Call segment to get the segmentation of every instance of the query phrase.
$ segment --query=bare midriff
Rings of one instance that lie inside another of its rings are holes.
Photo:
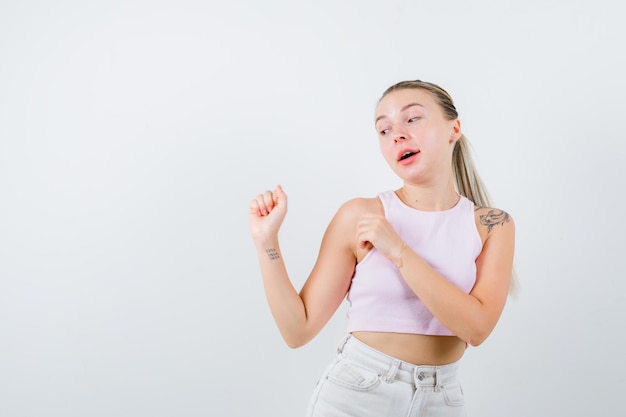
[[[374,332],[364,332],[360,331],[351,333],[357,339],[375,349],[388,355],[406,362],[417,365],[443,365],[455,362],[463,356],[467,346],[465,342],[455,336],[438,336],[396,333]]]

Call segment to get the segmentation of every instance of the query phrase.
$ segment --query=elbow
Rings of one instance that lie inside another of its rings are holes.
[[[470,339],[465,340],[467,343],[473,347],[477,347],[481,345],[486,339],[487,338],[473,337],[468,338]]]
[[[305,345],[307,343],[300,342],[302,341],[296,340],[284,339],[288,347],[292,349],[297,349]]]
[[[296,349],[302,347],[312,340],[319,331],[306,324],[298,324],[300,323],[290,326],[286,326],[283,328],[279,328],[280,333],[284,341],[288,347],[292,349]]]
[[[464,340],[465,341],[470,345],[474,347],[478,347],[479,346],[486,340],[490,333],[491,332],[483,329],[477,329],[469,333],[468,337],[465,337]]]
[[[474,347],[477,347],[484,343],[492,332],[495,326],[495,321],[491,320],[487,317],[482,317],[478,315],[468,316],[468,320],[463,323],[459,330],[458,336],[468,344]]]
[[[308,338],[303,335],[287,335],[283,334],[283,339],[288,347],[292,349],[297,349],[307,344],[310,339],[311,338]]]

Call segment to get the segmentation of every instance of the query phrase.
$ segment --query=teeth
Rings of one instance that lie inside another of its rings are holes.
[[[410,151],[406,152],[401,156],[400,160],[406,159],[407,158],[415,154],[415,152],[408,152]]]

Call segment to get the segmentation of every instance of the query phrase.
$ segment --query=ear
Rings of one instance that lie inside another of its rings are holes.
[[[459,119],[455,119],[453,122],[451,129],[450,142],[451,144],[455,144],[460,138],[462,135],[461,128],[461,124]]]

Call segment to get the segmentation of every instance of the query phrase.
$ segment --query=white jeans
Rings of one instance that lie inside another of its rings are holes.
[[[314,417],[453,417],[465,417],[464,397],[461,386],[457,379],[458,362],[440,366],[420,366],[401,361],[372,348],[349,334],[339,345],[336,358],[326,370],[318,383],[310,402],[307,417]]]

